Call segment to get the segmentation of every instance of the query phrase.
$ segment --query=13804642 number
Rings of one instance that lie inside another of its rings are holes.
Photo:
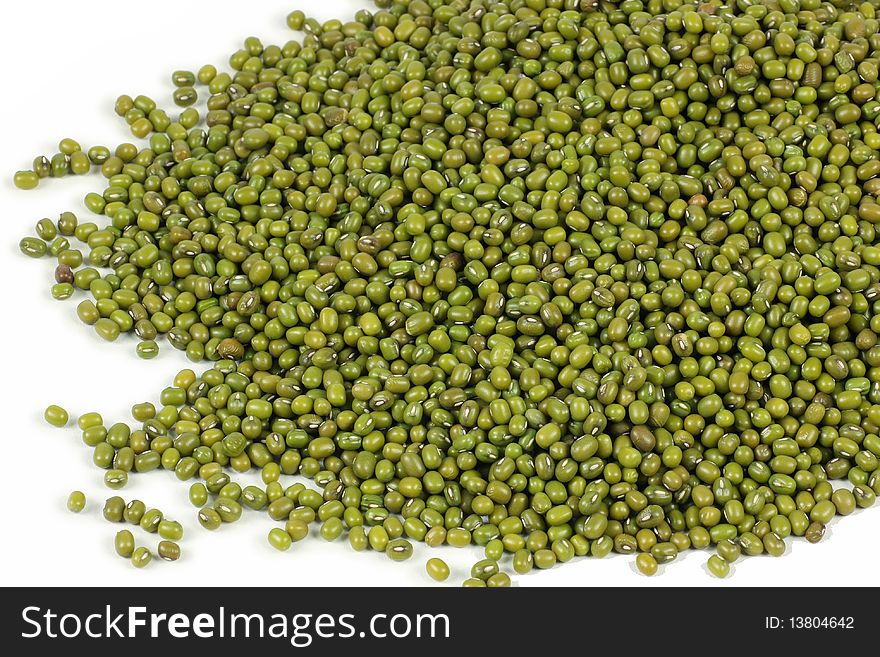
[[[854,618],[850,616],[843,616],[839,617],[829,616],[792,616],[789,620],[789,627],[793,629],[854,629]]]

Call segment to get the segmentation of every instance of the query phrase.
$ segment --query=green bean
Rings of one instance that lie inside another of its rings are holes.
[[[324,540],[333,541],[341,535],[344,529],[342,521],[338,518],[328,518],[322,525],[320,529],[320,534]]]
[[[811,543],[817,543],[821,541],[825,532],[825,526],[823,523],[814,521],[809,526],[805,534],[806,540]]]
[[[367,535],[363,528],[359,526],[357,527],[353,527],[349,532],[349,543],[354,550],[359,552],[365,550],[369,544]]]
[[[636,559],[636,564],[639,571],[643,574],[648,576],[652,576],[657,573],[658,567],[657,562],[651,554],[645,553],[640,553]]]
[[[489,577],[486,581],[486,586],[490,588],[505,588],[510,587],[511,583],[510,577],[507,573],[499,572]]]
[[[291,537],[285,530],[278,528],[273,528],[268,535],[269,544],[277,550],[282,551],[286,551],[291,547],[292,541]]]
[[[80,491],[74,491],[70,493],[67,502],[67,507],[70,512],[75,513],[79,513],[84,510],[86,503],[86,496]]]
[[[135,540],[133,534],[127,529],[118,532],[115,537],[115,550],[118,555],[125,558],[132,558],[135,548]]]
[[[112,469],[106,472],[104,476],[104,482],[107,487],[115,490],[123,488],[128,482],[128,475],[124,470]]]
[[[189,499],[192,504],[197,507],[202,507],[208,502],[208,492],[204,484],[198,482],[193,484],[192,484],[189,490]]]
[[[123,513],[123,519],[127,522],[134,525],[138,525],[146,512],[146,505],[142,501],[134,499],[127,504]]]
[[[398,538],[389,542],[385,550],[386,555],[393,561],[403,561],[407,560],[412,556],[413,548],[412,544],[407,539]]]
[[[164,518],[164,514],[160,511],[156,509],[148,509],[142,516],[139,525],[141,528],[149,533],[156,533],[158,530],[161,523]]]
[[[499,567],[496,561],[488,559],[485,559],[475,563],[471,570],[471,576],[485,581],[486,580],[493,575],[499,572]]]
[[[445,581],[450,576],[450,569],[446,562],[438,558],[431,558],[426,563],[426,570],[429,576],[434,580],[440,582]]]
[[[157,548],[157,552],[160,558],[166,561],[178,561],[181,555],[181,547],[176,543],[169,540],[164,540],[159,542]]]
[[[182,525],[178,522],[165,519],[160,521],[157,529],[158,533],[163,539],[170,540],[180,540],[183,536],[184,531]]]
[[[108,487],[122,488],[131,474],[166,469],[186,484],[200,524],[211,531],[240,518],[246,507],[277,521],[267,540],[283,551],[312,532],[405,561],[416,542],[482,550],[466,585],[508,586],[499,565],[508,553],[518,575],[588,556],[633,555],[637,571],[651,576],[686,549],[715,548],[706,568],[720,578],[743,556],[782,555],[790,536],[818,543],[831,520],[874,505],[880,490],[880,154],[876,10],[869,2],[846,7],[811,0],[729,4],[664,2],[580,3],[570,0],[482,3],[381,0],[378,11],[322,23],[296,10],[285,19],[297,38],[279,47],[249,37],[222,71],[211,65],[171,73],[173,116],[147,95],[119,96],[113,110],[128,123],[135,142],[86,150],[71,138],[12,177],[19,188],[100,166],[103,183],[83,199],[96,220],[82,222],[71,211],[39,222],[18,247],[27,257],[53,256],[51,295],[60,300],[82,291],[76,315],[106,342],[133,333],[139,358],[156,358],[162,338],[192,361],[157,398],[132,407],[133,427],[87,412],[77,422]],[[177,541],[184,527],[139,502],[110,498],[104,514]],[[67,426],[68,413],[52,405],[43,414],[49,424]],[[432,558],[425,568],[435,579],[447,579],[449,566]],[[234,478],[258,470],[262,483],[244,486]],[[206,113],[191,107],[203,95]]]
[[[218,530],[222,522],[222,519],[217,511],[210,507],[203,507],[198,513],[198,520],[202,527],[209,530]]]
[[[41,239],[32,237],[25,237],[20,241],[19,246],[20,249],[23,254],[29,257],[38,258],[45,256],[48,251],[48,247],[45,241]]]
[[[136,349],[138,357],[145,360],[149,360],[155,358],[159,352],[159,346],[154,340],[148,340],[141,342],[137,345]]]
[[[727,577],[730,571],[730,567],[729,562],[717,555],[713,555],[709,557],[707,564],[707,568],[712,575],[719,578],[723,578]]]
[[[56,405],[51,405],[46,408],[44,415],[46,422],[55,427],[63,427],[67,425],[69,420],[69,413],[63,408]]]
[[[16,187],[23,190],[35,189],[39,183],[39,178],[38,174],[31,170],[22,170],[15,173],[13,182]]]
[[[117,523],[122,521],[125,508],[125,502],[120,496],[114,496],[107,499],[103,508],[103,516],[107,521]]]
[[[195,85],[196,78],[195,74],[190,71],[184,70],[177,70],[172,73],[171,78],[172,84],[176,87],[185,87]]]
[[[70,283],[57,283],[51,287],[51,294],[54,299],[59,300],[65,300],[69,298],[73,295],[74,289]]]
[[[146,567],[152,560],[152,552],[146,547],[141,547],[134,549],[130,559],[133,566],[139,569]]]

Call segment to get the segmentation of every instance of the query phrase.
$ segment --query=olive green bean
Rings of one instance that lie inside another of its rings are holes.
[[[72,491],[67,500],[67,509],[73,513],[79,513],[84,510],[86,503],[86,495],[80,491]]]
[[[831,520],[874,506],[880,488],[880,102],[876,97],[880,55],[876,6],[813,0],[733,3],[525,1],[486,3],[379,0],[377,11],[322,23],[295,9],[285,19],[297,38],[277,47],[250,36],[223,71],[212,65],[171,73],[173,113],[146,95],[119,96],[113,110],[127,122],[135,143],[86,149],[70,137],[12,177],[17,188],[35,189],[43,178],[102,171],[102,184],[83,199],[96,221],[82,221],[71,211],[39,222],[18,247],[29,258],[53,256],[51,296],[59,301],[81,293],[76,315],[108,343],[133,333],[139,358],[156,358],[162,338],[192,361],[153,402],[132,406],[132,427],[86,412],[77,423],[108,488],[122,488],[132,474],[164,469],[186,483],[201,526],[213,531],[253,510],[277,522],[267,541],[282,551],[313,533],[404,562],[412,556],[414,542],[482,550],[465,586],[510,586],[500,566],[510,554],[515,574],[552,568],[580,557],[631,554],[637,571],[650,576],[688,549],[713,549],[706,570],[722,578],[742,556],[783,555],[788,538],[819,542]],[[157,552],[177,558],[183,526],[141,503],[115,497],[103,507],[107,520],[130,522],[164,538]],[[429,559],[425,571],[440,582],[450,575],[443,560]],[[50,405],[43,416],[53,426],[67,426],[68,412]],[[124,542],[134,565],[147,565],[152,552]],[[259,486],[235,481],[250,470],[260,472]]]

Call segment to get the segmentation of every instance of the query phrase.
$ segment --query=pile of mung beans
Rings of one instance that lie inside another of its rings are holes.
[[[108,342],[133,332],[144,359],[156,355],[160,336],[205,371],[183,370],[154,404],[136,405],[134,427],[89,413],[78,421],[110,488],[122,488],[129,477],[164,468],[188,484],[199,524],[212,531],[252,510],[272,517],[268,543],[283,551],[312,532],[405,561],[417,540],[431,546],[478,546],[484,553],[465,586],[507,586],[510,576],[582,557],[633,553],[638,570],[649,576],[687,549],[711,550],[707,570],[722,578],[741,555],[781,555],[795,536],[818,542],[831,519],[873,505],[880,488],[880,134],[878,2],[801,0],[378,0],[377,10],[322,24],[293,10],[287,24],[303,35],[278,47],[248,37],[223,72],[210,65],[173,74],[175,113],[144,96],[121,96],[115,106],[138,142],[84,149],[71,138],[14,178],[20,188],[34,188],[43,178],[101,170],[107,187],[84,198],[87,209],[107,220],[43,219],[20,247],[27,256],[58,258],[53,297],[78,299],[77,316]],[[425,569],[437,581],[450,576],[447,563],[432,557]],[[263,486],[239,486],[234,475],[258,468]],[[46,420],[65,426],[67,411],[52,406]],[[116,538],[119,554],[132,555],[129,532]],[[284,475],[305,476],[288,487]]]

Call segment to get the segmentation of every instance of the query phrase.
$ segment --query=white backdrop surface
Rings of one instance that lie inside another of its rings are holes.
[[[354,553],[343,538],[331,545],[313,537],[280,554],[267,545],[266,534],[273,524],[264,514],[246,513],[242,521],[213,533],[202,530],[187,499],[187,486],[165,472],[133,477],[121,496],[141,499],[185,524],[182,560],[171,565],[157,560],[142,572],[114,554],[112,537],[119,528],[104,521],[99,510],[109,492],[75,428],[55,429],[41,421],[46,404],[61,403],[73,415],[96,409],[110,422],[126,420],[132,403],[155,400],[177,370],[190,365],[183,355],[164,344],[160,358],[149,363],[136,358],[134,337],[107,345],[75,317],[76,299],[58,303],[49,294],[53,268],[49,259],[29,260],[18,252],[18,242],[42,216],[54,218],[65,209],[87,217],[82,199],[87,192],[102,190],[99,174],[44,181],[36,192],[17,191],[11,184],[13,171],[29,167],[34,155],[55,153],[59,139],[70,136],[84,145],[113,145],[133,140],[124,122],[113,113],[114,99],[121,93],[150,95],[161,105],[172,109],[170,72],[182,68],[194,70],[209,62],[221,68],[249,34],[278,45],[295,36],[286,26],[285,15],[297,7],[320,19],[352,17],[357,9],[370,6],[365,0],[269,0],[247,3],[219,0],[128,2],[44,0],[0,5],[0,61],[4,62],[0,92],[0,326],[0,410],[0,450],[4,495],[0,541],[0,585],[218,585],[303,586],[307,585],[422,586],[433,584],[423,570],[428,556],[443,556],[453,567],[449,585],[460,584],[482,550],[430,550],[418,545],[413,560],[399,565],[376,553]],[[631,556],[581,560],[513,580],[520,586],[704,586],[880,584],[875,548],[880,540],[880,508],[834,523],[818,546],[796,540],[783,558],[740,559],[727,581],[713,579],[705,572],[706,553],[690,552],[649,580],[635,572]],[[64,508],[69,491],[81,488],[89,498],[87,511],[75,516]],[[136,530],[138,542],[154,548],[157,538]]]

